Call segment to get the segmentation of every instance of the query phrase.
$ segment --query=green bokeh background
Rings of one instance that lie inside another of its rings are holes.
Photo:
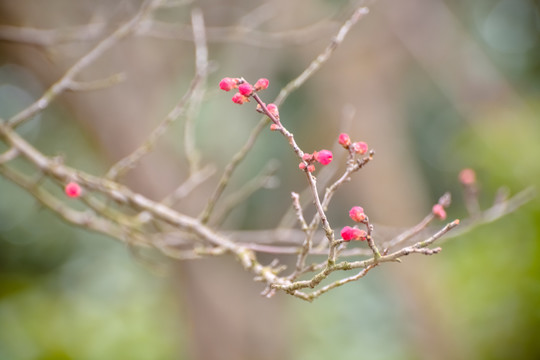
[[[293,298],[280,299],[287,330],[286,352],[291,359],[540,359],[540,202],[537,197],[516,212],[445,243],[441,254],[433,257],[410,256],[403,263],[382,266],[357,283],[336,290],[309,304]],[[466,217],[457,175],[461,167],[476,169],[482,206],[489,206],[498,188],[505,185],[512,195],[530,186],[540,186],[540,72],[540,7],[532,0],[435,1],[457,20],[460,28],[479,49],[513,93],[512,98],[495,96],[465,110],[445,93],[444,81],[432,75],[410,49],[392,48],[399,36],[380,35],[386,28],[384,9],[397,6],[382,0],[371,5],[371,14],[351,33],[332,61],[279,109],[302,146],[330,148],[340,130],[339,113],[344,103],[326,93],[325,84],[349,94],[354,86],[350,69],[369,72],[369,61],[384,61],[394,50],[401,53],[400,79],[387,79],[380,73],[381,82],[391,82],[400,102],[380,105],[396,108],[414,165],[413,171],[427,200],[432,202],[449,189],[455,199],[448,217]],[[152,266],[141,264],[123,245],[109,238],[67,225],[8,180],[0,176],[0,359],[190,359],[190,326],[174,275],[157,275]],[[234,178],[239,184],[253,176],[270,157],[281,159],[278,188],[262,190],[233,212],[229,225],[247,229],[273,228],[288,205],[289,192],[303,187],[290,151],[267,130]],[[20,130],[22,135],[47,154],[67,154],[66,163],[100,175],[110,164],[94,133],[73,119],[73,110],[61,100]],[[246,45],[211,44],[210,55],[219,68],[210,78],[212,85],[221,77],[243,71],[248,79],[268,72],[272,85],[265,96],[272,98],[279,88],[299,73],[327,43],[330,36],[310,43],[302,52],[292,46],[263,51]],[[258,116],[245,107],[232,107],[226,95],[212,94],[198,121],[198,143],[205,154],[204,160],[223,165],[245,139]],[[0,117],[8,118],[34,99],[46,87],[8,54],[16,45],[5,43],[0,52]],[[311,10],[299,20],[308,22],[328,12],[338,12],[345,2],[303,1]],[[375,160],[384,163],[388,158],[383,149],[393,146],[369,135],[370,125],[363,125],[355,134],[364,137],[384,154]],[[249,10],[232,1],[231,19],[207,18],[210,25],[232,24]],[[337,197],[332,217],[336,228],[347,220],[339,208],[351,207],[346,194]],[[181,159],[181,124],[176,124],[166,139]],[[185,7],[161,16],[172,21],[189,21]],[[168,89],[185,89],[190,75],[182,74],[173,79]],[[417,0],[410,5],[420,18],[435,16]],[[178,92],[164,94],[162,107],[168,110]],[[277,30],[295,15],[283,11],[283,21],[265,30]],[[358,107],[356,114],[365,124],[373,120]],[[404,226],[393,214],[380,222]],[[325,105],[334,108],[336,120],[328,121]],[[345,59],[358,63],[350,68],[338,68]],[[212,1],[198,4],[211,13]],[[361,190],[355,199],[361,201],[370,190]],[[355,50],[364,54],[367,59],[354,59]],[[394,178],[398,187],[400,174],[382,174]],[[454,73],[441,66],[436,74]],[[63,20],[61,0],[56,11]],[[429,211],[430,202],[418,205]],[[359,178],[370,176],[369,167]],[[434,34],[432,42],[443,41]],[[73,18],[60,24],[72,25]],[[334,78],[336,85],[324,82]]]

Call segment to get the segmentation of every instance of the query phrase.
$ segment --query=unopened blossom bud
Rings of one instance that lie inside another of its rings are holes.
[[[232,101],[237,104],[242,104],[249,101],[249,98],[248,98],[240,93],[236,93],[232,98]]]
[[[460,182],[464,185],[473,185],[476,181],[476,175],[474,170],[469,168],[466,168],[461,170],[459,174],[459,178]]]
[[[248,96],[249,96],[253,93],[253,89],[252,85],[247,82],[245,82],[240,85],[239,84],[238,90],[240,93],[241,94],[247,97]]]
[[[269,80],[265,78],[261,78],[259,79],[258,79],[254,86],[255,90],[256,91],[263,90],[269,87]]]
[[[447,214],[444,208],[441,204],[435,204],[432,209],[432,213],[438,218],[441,220],[447,219],[446,218]]]
[[[280,126],[278,124],[272,123],[270,126],[270,130],[272,131],[276,131],[280,129]]]
[[[358,206],[355,206],[351,208],[349,212],[349,215],[352,220],[356,222],[361,222],[365,220],[366,218],[366,216],[362,207]]]
[[[220,89],[224,90],[225,91],[229,91],[235,88],[236,88],[237,83],[235,79],[227,77],[226,77],[222,79],[219,84]]]
[[[345,133],[341,133],[339,136],[338,141],[338,143],[344,147],[344,148],[348,148],[351,143],[351,141],[349,135]]]
[[[313,159],[313,155],[308,153],[304,153],[302,156],[302,159],[305,161],[311,161]]]
[[[309,171],[310,173],[315,171],[315,166],[313,164],[309,164],[311,165],[308,165],[307,169],[308,173]]]
[[[304,170],[306,168],[306,164],[304,162],[300,162],[299,165],[299,169]]]
[[[332,161],[333,157],[333,155],[331,151],[327,150],[320,150],[319,152],[315,152],[314,154],[315,160],[322,164],[323,165],[327,165]]]
[[[275,118],[279,118],[279,113],[277,105],[273,104],[275,103],[271,103],[267,105],[267,109],[269,113],[273,115]]]
[[[82,191],[82,190],[79,184],[75,182],[69,182],[65,187],[65,194],[69,197],[73,198],[77,198],[81,195]]]
[[[352,144],[353,150],[357,153],[361,155],[363,155],[368,151],[368,147],[367,143],[363,142],[356,142]]]
[[[365,240],[367,239],[367,235],[366,231],[360,229],[354,228],[347,226],[345,226],[341,231],[341,236],[344,241],[359,240]]]

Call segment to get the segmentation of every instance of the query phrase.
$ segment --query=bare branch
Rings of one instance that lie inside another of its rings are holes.
[[[7,121],[11,127],[16,127],[46,108],[53,100],[70,87],[75,77],[84,69],[90,65],[106,51],[119,41],[133,32],[144,18],[150,15],[155,8],[158,7],[163,0],[146,0],[141,7],[137,14],[129,21],[121,26],[110,35],[100,42],[88,53],[80,59],[34,103],[17,114]]]

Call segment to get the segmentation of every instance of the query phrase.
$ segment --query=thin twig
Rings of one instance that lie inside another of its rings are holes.
[[[177,104],[151,133],[143,143],[130,154],[120,160],[111,167],[105,176],[108,179],[114,180],[121,176],[131,169],[145,156],[150,153],[158,141],[166,132],[169,128],[171,124],[185,112],[185,106],[188,101],[190,101],[198,84],[201,80],[199,76],[195,76],[190,85],[187,91]]]
[[[218,214],[212,223],[218,224],[222,224],[226,217],[231,213],[234,208],[247,199],[254,193],[267,185],[274,175],[278,168],[278,161],[270,161],[263,169],[261,172],[252,179],[246,183],[237,191],[229,195],[223,200],[223,204],[219,214]]]
[[[124,38],[134,31],[143,19],[151,14],[154,9],[158,7],[163,0],[146,0],[137,13],[131,20],[121,26],[110,35],[98,43],[93,49],[80,59],[56,82],[35,102],[8,120],[8,124],[12,127],[16,127],[46,108],[53,100],[70,87],[74,79],[82,70],[90,65],[106,51],[112,47],[120,40]]]
[[[196,117],[200,111],[201,106],[205,93],[205,88],[208,72],[208,51],[206,41],[206,35],[203,15],[201,10],[197,8],[192,10],[191,16],[192,20],[193,37],[195,48],[195,68],[196,76],[199,80],[196,84],[190,101],[184,125],[184,145],[185,155],[189,165],[189,170],[190,174],[197,172],[199,168],[200,155],[196,149],[195,140],[195,126],[194,122]]]
[[[193,192],[195,188],[208,179],[214,174],[216,170],[214,166],[208,165],[198,171],[190,175],[188,179],[179,186],[170,194],[161,201],[162,204],[166,206],[172,206],[180,201]]]

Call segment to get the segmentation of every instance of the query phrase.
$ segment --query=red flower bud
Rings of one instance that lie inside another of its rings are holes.
[[[366,216],[362,207],[358,206],[355,206],[351,208],[349,212],[349,215],[352,220],[356,222],[361,222],[365,220],[366,218]]]
[[[265,78],[261,78],[254,84],[255,91],[263,90],[269,87],[269,80]]]
[[[341,231],[341,236],[344,241],[359,240],[365,240],[367,239],[367,235],[366,231],[360,229],[354,228],[348,227],[350,226],[345,226]]]
[[[331,151],[327,150],[320,150],[319,152],[315,152],[314,155],[315,160],[322,164],[323,165],[327,165],[332,161],[333,157],[333,155]]]
[[[236,87],[237,83],[235,79],[227,77],[226,77],[222,79],[219,84],[220,89],[224,90],[225,91],[229,91]]]
[[[315,171],[315,166],[313,164],[309,164],[307,168],[308,172],[310,172],[310,173]]]
[[[271,103],[267,105],[267,109],[269,113],[273,115],[275,118],[279,118],[279,113],[277,105],[273,104],[275,103]]]
[[[469,168],[464,168],[459,174],[459,178],[460,182],[464,185],[473,185],[476,181],[476,175],[474,170]]]
[[[65,194],[69,197],[73,198],[77,198],[81,195],[82,191],[80,185],[75,182],[69,182],[65,187]]]
[[[361,155],[363,155],[368,151],[368,147],[367,143],[363,142],[356,142],[352,144],[353,150],[357,153]]]
[[[447,214],[444,208],[441,204],[435,204],[432,209],[432,213],[438,218],[442,220],[446,219]]]
[[[249,98],[239,93],[237,93],[232,97],[232,101],[237,104],[242,104],[249,101]]]
[[[339,136],[338,141],[339,144],[346,148],[351,144],[351,141],[349,135],[345,133],[341,133]]]
[[[253,88],[250,83],[245,82],[240,85],[239,85],[238,89],[240,93],[241,94],[247,97],[248,96],[250,96],[253,92]]]

